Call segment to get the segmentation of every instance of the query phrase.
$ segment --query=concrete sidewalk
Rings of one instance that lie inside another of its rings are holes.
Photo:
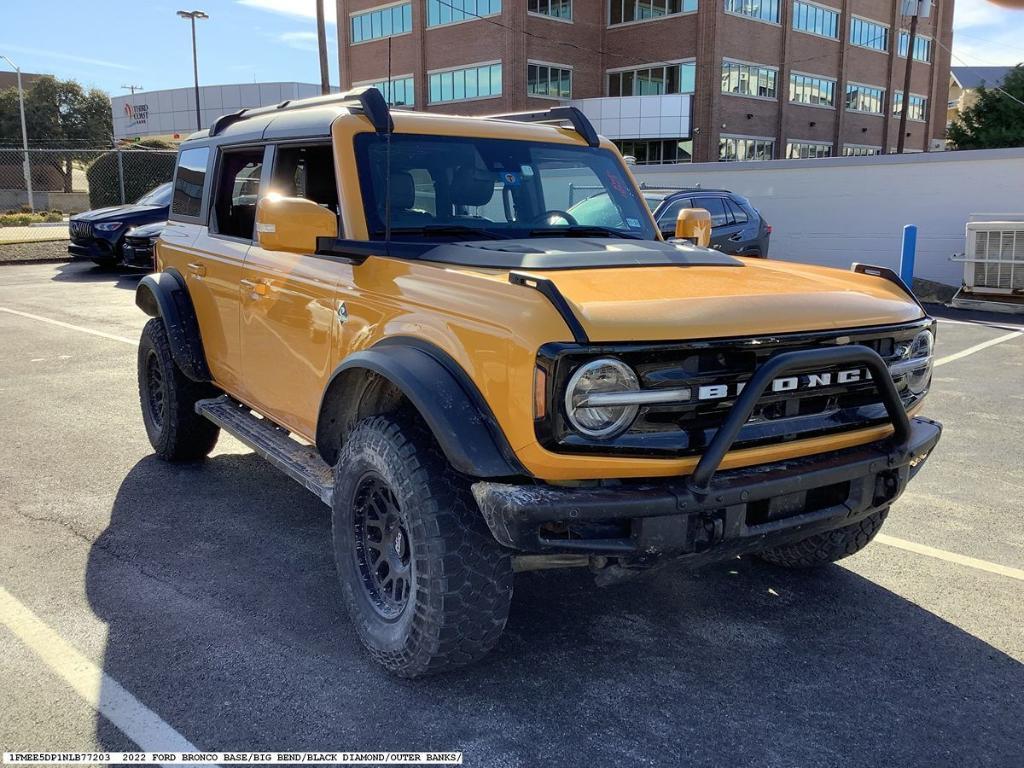
[[[69,229],[67,223],[41,226],[26,226],[0,227],[0,245],[69,240]]]

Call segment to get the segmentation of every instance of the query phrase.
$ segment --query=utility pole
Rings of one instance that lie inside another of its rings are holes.
[[[7,56],[0,54],[0,58],[4,59],[15,70],[17,77],[17,87],[19,95],[20,118],[22,135],[23,151],[23,171],[30,211],[35,212],[31,175],[31,169],[28,148],[27,133],[24,102],[24,92],[22,84],[21,69]]]
[[[906,58],[906,63],[899,126],[899,132],[897,144],[897,154],[903,154],[905,148],[906,130],[910,98],[911,78],[915,43],[919,17],[924,3],[926,14],[929,6],[927,0],[908,0],[904,0],[904,16],[911,15],[911,21]],[[897,39],[897,48],[900,43]]]
[[[195,23],[197,19],[207,19],[210,17],[205,12],[198,10],[191,11],[178,11],[177,14],[184,19],[189,19],[191,23],[192,42],[194,73],[195,104],[196,110],[197,130],[202,130],[202,125],[198,74],[197,53]]]
[[[330,93],[330,79],[326,33],[324,0],[317,0],[316,7],[317,33],[318,39],[319,59],[321,82],[321,90],[322,94],[326,95]]]

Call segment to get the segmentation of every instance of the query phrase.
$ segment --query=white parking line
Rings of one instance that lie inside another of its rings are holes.
[[[51,670],[62,679],[89,705],[106,718],[144,751],[197,752],[197,748],[117,682],[67,642],[4,588],[0,586],[0,622],[4,625]]]
[[[979,327],[986,327],[1001,330],[1012,330],[1024,332],[1024,326],[1017,325],[1012,323],[1003,323],[987,321],[977,321],[959,320],[942,317],[936,318],[939,323]]]
[[[964,566],[1014,579],[1024,581],[1024,570],[1014,568],[934,548],[929,546],[879,533],[874,540],[880,543],[907,551]]]
[[[935,361],[934,366],[937,367],[963,358],[998,344],[1024,336],[1024,332],[1016,331],[978,344],[953,354],[940,358]]]
[[[137,346],[138,342],[137,340],[67,323],[49,318],[4,307],[0,307],[0,312],[2,312],[50,324],[55,326],[96,336]]]

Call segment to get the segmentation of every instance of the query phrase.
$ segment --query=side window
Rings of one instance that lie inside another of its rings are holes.
[[[179,155],[175,177],[174,188],[171,210],[172,215],[187,217],[199,217],[202,207],[203,191],[209,154],[209,147],[202,147],[182,151]]]
[[[722,226],[730,223],[730,216],[725,206],[725,200],[718,197],[705,197],[695,199],[694,206],[708,210],[711,218],[711,223],[713,228]]]
[[[688,198],[680,198],[670,203],[663,213],[659,215],[658,223],[660,230],[672,230],[674,231],[679,212],[683,209],[693,207],[692,201]]]
[[[734,201],[728,199],[727,203],[733,219],[736,224],[746,224],[748,221],[748,214]]]
[[[228,236],[252,240],[264,151],[262,147],[235,151],[225,151],[221,157],[214,206],[214,217],[210,227],[214,232]]]
[[[313,201],[337,214],[339,210],[333,151],[331,145],[309,145],[305,146],[277,146],[275,165],[270,191],[288,197],[298,197]]]

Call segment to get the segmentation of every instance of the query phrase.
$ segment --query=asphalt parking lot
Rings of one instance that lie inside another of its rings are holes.
[[[852,558],[814,573],[782,571],[751,559],[735,560],[694,573],[670,567],[646,579],[599,590],[581,570],[520,574],[504,640],[482,664],[446,677],[409,682],[392,679],[369,661],[336,599],[327,507],[226,436],[205,463],[173,467],[152,457],[138,412],[134,343],[146,319],[132,303],[136,277],[99,272],[82,265],[0,266],[0,467],[0,703],[0,750],[133,750],[137,742],[96,712],[94,700],[117,701],[124,691],[157,717],[132,731],[142,749],[168,748],[160,739],[174,734],[208,750],[462,750],[467,765],[908,766],[1021,766],[1024,762],[1024,501],[1024,318],[941,313],[937,350],[939,364],[925,413],[945,423],[944,441],[889,517],[882,539]],[[67,644],[106,675],[74,687],[53,668],[68,652]],[[52,633],[31,635],[25,623],[37,619]]]

